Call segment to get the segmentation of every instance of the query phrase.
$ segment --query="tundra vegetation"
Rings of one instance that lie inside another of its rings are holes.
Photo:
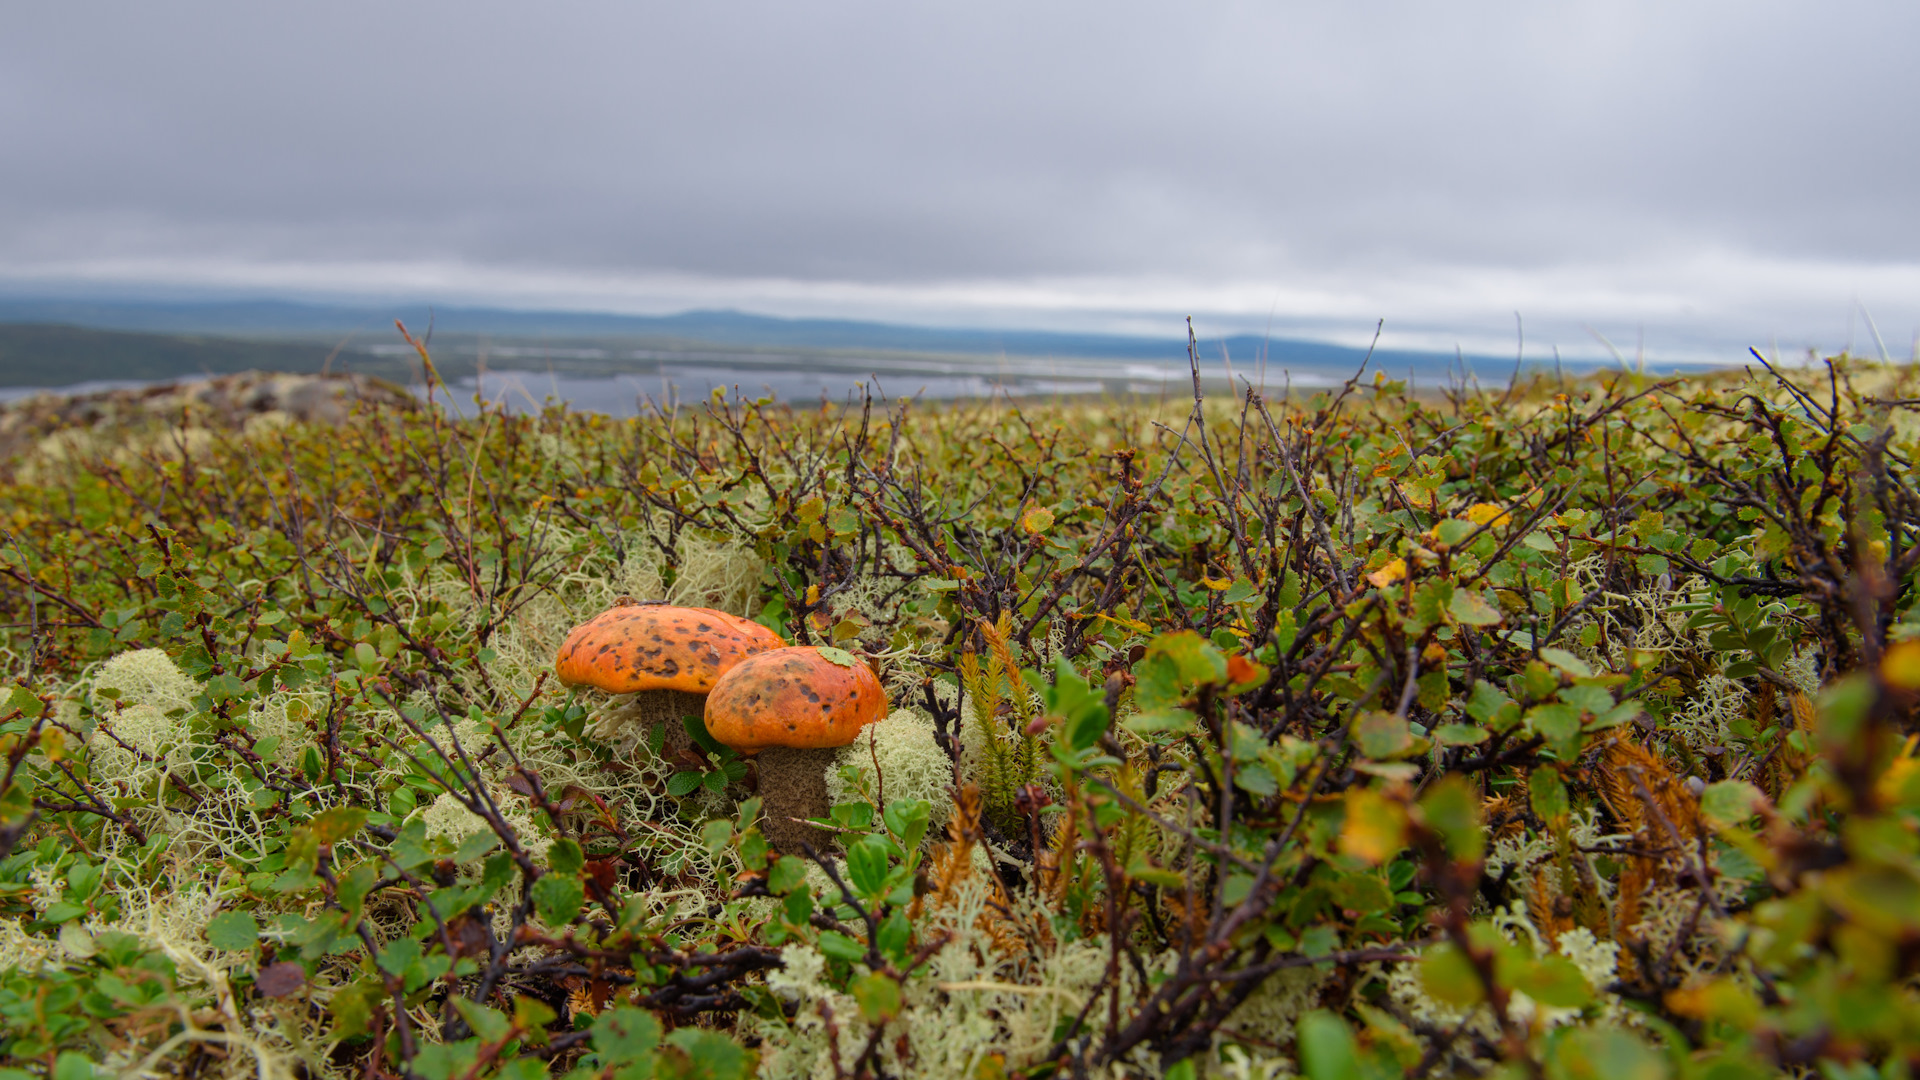
[[[458,414],[365,401],[347,424],[198,421],[58,432],[0,466],[0,1077],[1023,1077],[1906,1077],[1920,1057],[1920,765],[1914,736],[1920,693],[1920,494],[1909,374],[1848,362],[1663,381],[1630,372],[1420,396],[1377,376],[1309,397],[1181,402],[782,405],[725,395],[627,422],[569,412]],[[567,630],[626,598],[722,609],[871,665],[892,710],[830,761],[830,807],[798,854],[769,849],[756,766],[682,718],[550,677]]]

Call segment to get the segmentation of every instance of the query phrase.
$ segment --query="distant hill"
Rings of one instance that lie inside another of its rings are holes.
[[[1147,336],[999,329],[933,328],[850,320],[780,318],[725,310],[694,311],[662,316],[414,305],[340,306],[269,300],[173,302],[0,297],[0,323],[56,323],[110,330],[326,341],[330,346],[351,335],[355,345],[396,342],[393,321],[398,317],[418,333],[432,323],[436,342],[480,337],[533,341],[586,340],[680,346],[696,345],[1007,357],[1112,359],[1184,364],[1186,345],[1184,325],[1171,319],[1165,336]],[[1202,338],[1200,352],[1205,362],[1219,361],[1223,350],[1234,364],[1255,363],[1264,352],[1269,364],[1316,371],[1351,371],[1365,354],[1365,349],[1305,340],[1240,335]],[[1442,371],[1455,361],[1451,352],[1382,352],[1375,357],[1390,371]],[[1480,366],[1500,369],[1501,360],[1486,359]]]
[[[243,340],[233,338],[110,331],[62,325],[0,323],[0,387],[54,387],[98,380],[158,380],[198,374],[223,374],[255,369],[301,373],[320,372],[332,348],[308,343]],[[356,357],[353,370],[374,374],[365,357]],[[390,360],[381,366],[400,368]]]
[[[414,305],[332,305],[275,300],[171,301],[0,296],[0,387],[69,385],[90,380],[148,380],[258,368],[311,374],[338,348],[333,369],[409,381],[413,365],[392,324],[397,317],[418,334],[431,329],[435,363],[449,379],[470,375],[481,367],[601,377],[676,368],[872,372],[897,375],[975,374],[990,380],[1103,379],[1122,387],[1130,380],[1184,380],[1186,365],[1185,326],[1170,318],[1165,336],[925,327],[851,320],[782,318],[727,310],[694,311],[662,316]],[[1363,348],[1292,338],[1237,335],[1201,338],[1198,352],[1210,383],[1222,380],[1229,362],[1238,375],[1251,376],[1264,359],[1265,385],[1326,385],[1354,373],[1368,352]],[[1379,350],[1370,368],[1432,388],[1456,377],[1461,359],[1487,385],[1504,385],[1515,364],[1512,357],[1458,356],[1450,352]],[[1593,370],[1593,362],[1567,361],[1568,374]],[[1551,366],[1529,356],[1529,369]]]

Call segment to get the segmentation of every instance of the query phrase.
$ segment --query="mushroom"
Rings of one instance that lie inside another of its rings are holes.
[[[556,674],[566,686],[588,685],[617,694],[635,694],[633,701],[610,714],[620,724],[635,724],[643,733],[657,723],[664,723],[665,735],[661,753],[670,761],[694,750],[682,718],[702,715],[707,694],[724,673],[748,657],[787,644],[778,634],[760,624],[716,610],[653,604],[621,604],[571,630],[556,658]]]
[[[822,848],[828,836],[802,820],[828,816],[826,773],[838,749],[851,743],[863,727],[884,718],[889,708],[885,693],[871,668],[841,649],[800,646],[762,651],[730,668],[714,686],[707,699],[705,721],[711,737],[745,755],[758,755],[759,791],[766,817],[763,830],[771,847],[786,854],[800,853],[804,842]]]

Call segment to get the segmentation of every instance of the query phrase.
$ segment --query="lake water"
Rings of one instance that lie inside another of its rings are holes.
[[[476,396],[514,412],[536,411],[549,402],[567,402],[573,409],[624,417],[647,411],[704,401],[716,388],[747,399],[766,397],[789,403],[857,401],[866,389],[882,400],[905,398],[935,401],[987,398],[1044,399],[1074,396],[1187,396],[1192,392],[1189,370],[1126,362],[1106,365],[1077,365],[1044,373],[983,372],[978,370],[904,371],[876,374],[851,370],[785,369],[663,364],[655,372],[588,377],[521,371],[491,371],[454,380],[455,408],[470,404]],[[1292,385],[1302,387],[1330,385],[1334,381],[1322,375],[1294,376]],[[1208,392],[1225,392],[1224,381],[1210,376]]]
[[[476,396],[515,413],[535,412],[550,402],[564,402],[574,409],[619,417],[703,401],[717,388],[748,399],[767,397],[790,404],[858,400],[867,389],[879,400],[910,398],[934,402],[998,397],[1033,401],[1064,397],[1111,397],[1186,398],[1191,392],[1191,373],[1185,365],[1082,360],[1002,363],[925,361],[876,373],[838,359],[828,362],[775,364],[639,363],[635,372],[609,375],[564,374],[540,371],[498,370],[452,379],[452,395],[437,390],[435,397],[453,412],[471,412]],[[80,383],[63,387],[0,387],[0,404],[38,394],[68,395],[155,385],[149,381],[115,380]],[[1316,388],[1339,381],[1323,373],[1289,373],[1270,368],[1264,388],[1277,392],[1285,386]],[[1209,394],[1228,392],[1224,369],[1213,363],[1202,374]],[[207,376],[189,376],[159,382],[197,382]],[[1258,381],[1255,371],[1237,372]]]

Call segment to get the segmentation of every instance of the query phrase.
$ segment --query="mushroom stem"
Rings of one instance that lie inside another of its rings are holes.
[[[637,731],[640,746],[649,745],[653,728],[662,725],[666,731],[659,755],[670,764],[685,765],[682,754],[691,751],[696,757],[700,755],[685,727],[684,718],[688,716],[703,716],[707,695],[677,690],[646,690],[634,694],[630,700],[609,711],[608,716],[621,731]]]
[[[825,775],[837,755],[837,748],[796,749],[770,746],[757,755],[758,789],[765,817],[761,829],[771,847],[782,854],[803,855],[803,844],[811,844],[816,851],[825,851],[832,834],[821,829],[792,819],[826,818],[830,812]]]

